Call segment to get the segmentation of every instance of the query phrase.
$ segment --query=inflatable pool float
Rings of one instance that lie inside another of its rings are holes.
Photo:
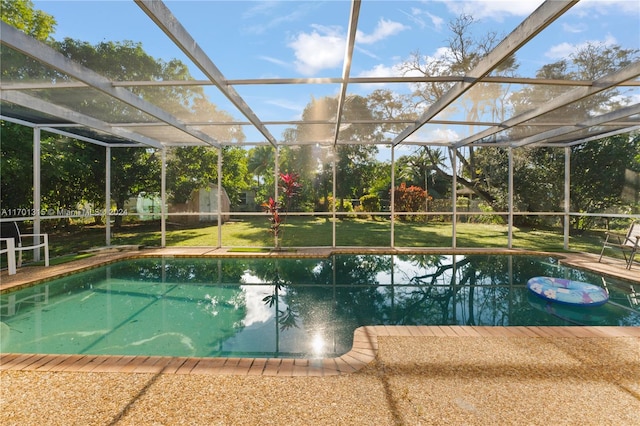
[[[527,283],[527,288],[536,295],[547,301],[577,306],[599,306],[607,302],[609,298],[607,291],[601,287],[588,283],[559,278],[549,277],[533,277]]]

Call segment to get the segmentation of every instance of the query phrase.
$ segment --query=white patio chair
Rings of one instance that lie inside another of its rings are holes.
[[[626,269],[630,269],[636,253],[637,253],[640,248],[640,222],[633,221],[626,235],[609,232],[606,233],[606,238],[602,248],[598,262],[602,259],[605,248],[616,248],[622,251],[626,264]],[[627,251],[629,255],[627,258]]]
[[[14,251],[18,254],[16,263],[17,267],[20,267],[22,263],[22,251],[44,248],[44,256],[45,266],[49,266],[49,253],[48,234],[21,234],[18,226],[16,222],[2,222],[0,228],[0,238],[6,239],[9,238],[13,238],[14,242]],[[30,245],[27,241],[31,239],[32,243]],[[7,256],[11,256],[8,252]]]

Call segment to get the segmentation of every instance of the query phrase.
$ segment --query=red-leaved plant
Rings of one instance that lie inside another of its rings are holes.
[[[265,211],[265,212],[269,213],[269,220],[271,223],[270,231],[273,233],[275,242],[275,247],[278,248],[280,244],[280,238],[282,231],[281,226],[286,218],[286,214],[289,209],[291,201],[298,193],[300,186],[298,181],[299,175],[295,173],[288,173],[286,174],[280,173],[280,187],[282,190],[282,194],[284,201],[284,209],[281,202],[279,202],[270,197],[268,202],[261,204]],[[284,215],[279,214],[284,210]]]

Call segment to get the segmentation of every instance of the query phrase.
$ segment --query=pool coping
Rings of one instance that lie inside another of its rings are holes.
[[[483,338],[532,338],[536,339],[561,338],[633,338],[640,339],[640,327],[596,326],[509,326],[502,327],[488,326],[363,326],[355,330],[352,349],[344,355],[334,358],[303,359],[293,358],[208,358],[153,356],[73,355],[31,354],[20,354],[10,353],[0,354],[0,370],[51,372],[135,373],[205,375],[262,376],[294,377],[303,376],[332,376],[356,373],[375,361],[378,349],[378,337],[431,338],[458,338],[462,339]]]

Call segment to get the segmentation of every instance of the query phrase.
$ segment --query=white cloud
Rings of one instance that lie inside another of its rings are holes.
[[[422,29],[426,27],[427,25],[424,19],[420,16],[421,12],[420,9],[414,8],[412,8],[411,13],[406,12],[402,10],[400,10],[400,12],[407,16],[408,19]]]
[[[564,42],[553,46],[546,52],[545,51],[545,56],[554,59],[560,59],[569,57],[571,53],[575,52],[578,46],[570,43]]]
[[[379,64],[368,70],[363,71],[358,74],[358,77],[387,77],[400,76],[401,74],[399,70],[394,66],[388,66],[381,64]],[[367,84],[358,85],[361,89],[366,90],[373,90],[377,88],[383,88],[389,85],[386,83],[373,83]]]
[[[378,60],[381,58],[373,52],[369,50],[361,48],[360,46],[360,48],[356,46],[355,49],[359,52],[373,59]]]
[[[428,62],[430,62],[434,60],[443,60],[450,59],[454,56],[453,55],[451,48],[447,47],[440,47],[436,49],[436,51],[432,57],[428,57]]]
[[[462,13],[468,14],[474,17],[474,19],[492,19],[501,23],[506,16],[527,16],[543,3],[539,0],[476,0],[472,1],[444,1],[450,11],[458,15]]]
[[[614,102],[618,102],[622,105],[628,106],[640,104],[640,94],[636,93],[624,93],[619,95],[614,96],[610,99]],[[616,109],[615,107],[610,108],[612,111]]]
[[[322,70],[339,67],[344,59],[346,44],[346,36],[342,28],[335,26],[326,26],[314,24],[311,32],[299,32],[287,45],[294,51],[296,68],[302,75],[311,76]],[[380,18],[372,34],[368,34],[358,30],[356,34],[356,45],[370,45],[392,36],[410,28],[404,24]],[[374,53],[358,48],[368,56],[375,57]]]
[[[286,62],[269,56],[259,56],[259,59],[266,60],[264,61],[270,62],[274,64],[279,65],[283,67],[288,67],[289,65],[290,64]]]
[[[378,64],[371,69],[363,71],[359,73],[358,77],[397,77],[403,75],[399,67],[399,64],[389,66]]]
[[[279,99],[271,98],[267,100],[264,103],[288,110],[294,111],[298,113],[304,109],[304,106],[301,106],[300,104],[288,99]]]
[[[584,32],[588,30],[588,26],[584,23],[580,23],[573,25],[566,23],[564,23],[562,27],[565,32],[572,33],[580,33]]]
[[[424,73],[416,69],[405,71],[403,68],[404,63],[401,58],[396,58],[400,61],[391,65],[378,64],[367,70],[361,71],[356,77],[423,77]],[[445,60],[451,55],[450,49],[446,47],[441,47],[436,50],[433,56],[425,56],[423,62],[428,63],[435,61],[436,59]],[[390,85],[389,84],[383,83],[371,83],[362,85],[363,88],[378,88]],[[407,83],[406,88],[410,91],[417,89],[416,83]]]
[[[363,44],[371,44],[392,36],[404,30],[410,29],[409,27],[397,22],[383,19],[380,19],[373,33],[368,35],[358,29],[356,36],[356,42]]]
[[[301,20],[306,16],[312,15],[319,5],[317,2],[290,2],[286,9],[286,13],[282,12],[283,8],[281,2],[273,1],[256,2],[254,6],[247,9],[241,18],[245,21],[243,28],[244,32],[255,34],[263,34],[267,33],[275,28],[282,27]],[[252,19],[260,21],[256,24],[251,24],[247,23]],[[297,7],[289,7],[294,4]]]
[[[397,63],[389,66],[381,64],[376,65],[372,68],[363,71],[358,74],[357,77],[390,77],[413,76],[421,76],[422,74],[417,71],[414,72],[404,73],[401,67],[401,63]],[[369,83],[365,84],[359,84],[356,86],[366,91],[393,86],[394,90],[398,92],[402,92],[401,88],[396,84],[382,83]],[[410,92],[413,85],[411,82],[403,85],[406,89],[407,92]]]
[[[441,30],[444,24],[444,19],[428,12],[424,12],[424,14],[428,16],[436,30]]]
[[[603,15],[607,15],[611,13],[611,11],[626,13],[634,13],[637,15],[640,11],[640,3],[636,0],[583,0],[571,9],[580,16],[587,16],[594,17],[594,13]]]
[[[270,286],[260,286],[251,285],[247,286],[240,286],[245,294],[246,308],[246,314],[243,320],[243,326],[248,327],[256,323],[264,323],[270,320],[273,316],[273,312],[261,299],[271,291]],[[249,274],[246,274],[244,278]]]
[[[331,27],[314,24],[312,32],[300,32],[287,45],[294,50],[296,70],[302,74],[308,76],[314,75],[320,71],[341,66],[344,58],[346,43],[346,36],[341,28],[336,26]],[[410,28],[400,23],[380,18],[372,34],[367,34],[359,30],[356,35],[357,45],[369,45],[385,39]],[[375,57],[372,52],[364,51],[368,56]]]
[[[460,136],[456,131],[443,127],[442,128],[432,129],[425,131],[420,131],[416,132],[407,138],[408,143],[411,141],[416,142],[423,142],[425,141],[435,143],[450,143],[458,141],[462,138]]]
[[[400,10],[400,12],[406,15],[410,21],[418,25],[422,29],[428,26],[426,20],[430,21],[431,25],[434,29],[438,31],[442,29],[444,23],[444,19],[425,10],[416,7],[412,7],[410,12],[407,12]],[[427,18],[425,21],[425,17]]]
[[[560,59],[569,57],[570,55],[587,46],[588,44],[595,45],[611,46],[617,44],[615,37],[608,35],[604,40],[600,41],[595,40],[585,41],[581,43],[577,44],[573,44],[565,42],[552,46],[546,53],[545,51],[545,56],[554,59]]]
[[[332,68],[340,66],[344,58],[346,41],[344,34],[337,28],[318,25],[311,25],[315,29],[310,33],[300,33],[287,45],[294,50],[296,68],[301,74],[309,76],[315,74],[323,69]]]

